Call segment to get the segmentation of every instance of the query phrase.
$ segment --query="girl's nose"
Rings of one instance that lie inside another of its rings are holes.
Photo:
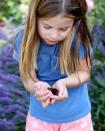
[[[54,41],[58,39],[58,32],[57,31],[53,31],[52,33],[51,31],[51,39]]]

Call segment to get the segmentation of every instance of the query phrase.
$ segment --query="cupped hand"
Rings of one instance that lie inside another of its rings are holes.
[[[51,87],[57,89],[58,91],[58,96],[52,95],[51,98],[50,104],[53,104],[57,101],[63,101],[67,99],[68,97],[68,93],[66,85],[64,80],[62,79],[58,80],[57,82],[53,83],[55,84]]]
[[[47,82],[39,81],[36,83],[35,82],[35,87],[36,87],[35,91],[35,95],[37,99],[38,100],[43,103],[41,104],[45,107],[47,107],[50,103],[50,97],[53,96],[52,92],[48,90],[48,86],[49,88],[50,86]]]

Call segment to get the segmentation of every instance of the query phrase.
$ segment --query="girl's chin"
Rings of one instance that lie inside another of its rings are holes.
[[[50,40],[45,40],[46,44],[51,45],[53,45],[57,43],[58,42],[48,41]]]

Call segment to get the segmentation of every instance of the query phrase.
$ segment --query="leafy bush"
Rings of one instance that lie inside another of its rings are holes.
[[[105,28],[105,16],[104,18],[105,14],[105,0],[94,0],[95,4],[95,9],[89,14],[90,20],[93,24],[94,25],[98,22],[100,26],[104,26]]]
[[[26,115],[28,111],[29,100],[29,96],[28,94],[25,90],[21,81],[19,75],[18,63],[12,59],[12,55],[13,49],[12,51],[11,43],[10,45],[8,44],[9,45],[5,45],[0,52],[1,52],[0,57],[0,130],[5,131],[24,131]]]
[[[105,12],[105,0],[100,0],[102,1],[96,0],[94,0],[96,8],[90,13],[89,13],[88,17],[89,19],[89,23],[93,25],[92,33],[93,37],[94,53],[94,63],[92,75],[91,80],[89,91],[90,97],[91,97],[92,107],[92,116],[94,124],[94,127],[95,131],[101,131],[105,130],[105,97],[105,16],[104,18]]]
[[[10,18],[13,19],[14,23],[17,24],[22,22],[24,18],[26,11],[22,12],[22,9],[23,11],[29,1],[27,0],[14,0],[16,1],[12,0],[7,1],[9,0],[2,0],[4,1],[0,2],[0,21],[7,21],[7,23]],[[23,6],[22,8],[21,10],[21,6]]]
[[[95,131],[100,131],[105,130],[105,29],[101,27],[98,25],[96,25],[93,29],[93,45],[95,45],[94,54],[94,58],[95,58],[93,70],[92,74],[92,78],[91,81],[92,79],[90,86],[91,87],[89,91],[91,97],[92,107],[92,113],[94,124]]]

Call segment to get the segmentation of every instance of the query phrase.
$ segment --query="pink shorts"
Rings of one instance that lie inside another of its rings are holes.
[[[34,117],[33,117],[28,113],[26,120],[26,124],[25,131],[93,131],[93,127],[91,117],[91,113],[90,113],[82,118],[73,122],[63,123],[48,123],[40,120]]]

